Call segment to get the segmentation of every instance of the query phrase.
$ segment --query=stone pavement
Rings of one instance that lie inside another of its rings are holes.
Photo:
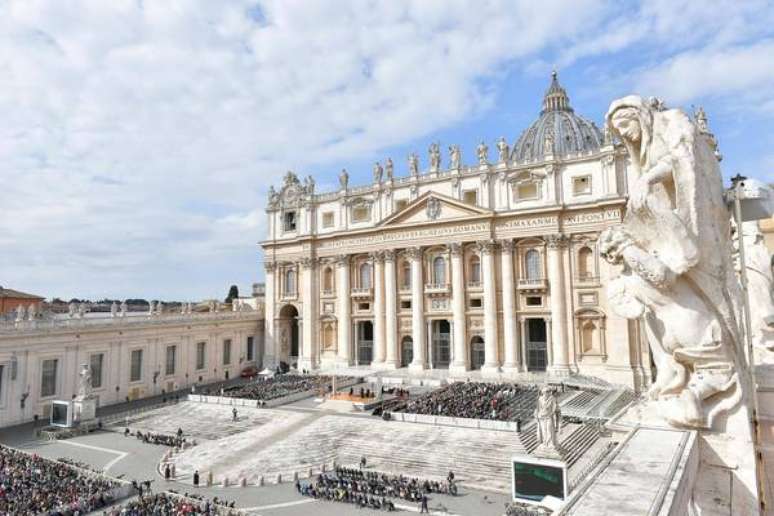
[[[125,438],[120,432],[124,426],[116,426],[116,432],[103,431],[64,441],[47,442],[33,439],[30,432],[3,432],[0,437],[3,443],[51,458],[68,457],[106,471],[110,475],[129,480],[153,480],[152,490],[174,490],[180,493],[194,492],[211,498],[215,496],[236,502],[237,507],[249,509],[249,513],[267,516],[312,514],[344,516],[375,513],[347,504],[310,500],[299,495],[291,484],[224,488],[216,487],[195,489],[187,482],[165,482],[156,469],[168,447],[142,443],[134,437]],[[135,422],[138,427],[158,432],[171,432],[182,426],[186,434],[202,440],[200,446],[215,445],[222,455],[230,455],[233,442],[251,433],[269,435],[286,430],[284,440],[277,439],[274,443],[244,440],[245,446],[235,455],[248,458],[257,457],[276,462],[282,462],[283,442],[298,438],[305,448],[311,451],[316,448],[315,431],[351,432],[365,439],[368,428],[383,421],[369,416],[315,412],[313,404],[307,400],[298,406],[283,410],[240,409],[239,422],[230,422],[230,407],[187,403],[161,409],[152,417],[145,414]],[[475,490],[460,482],[460,496],[432,495],[429,505],[435,514],[447,514],[492,516],[502,514],[508,496]],[[415,445],[421,446],[438,440],[428,433],[420,439],[410,441]],[[404,501],[394,500],[403,512],[418,512],[418,508]],[[407,462],[417,455],[407,443],[401,452]],[[389,438],[399,443],[404,435],[396,430]],[[213,456],[223,468],[228,468],[228,460],[222,460],[215,452]],[[353,452],[348,462],[354,464],[359,457],[359,452]],[[502,463],[507,464],[509,455],[500,450]],[[447,471],[441,470],[432,476],[443,477]],[[212,440],[220,435],[231,436]],[[424,425],[408,425],[413,428]],[[409,430],[412,436],[416,430]]]

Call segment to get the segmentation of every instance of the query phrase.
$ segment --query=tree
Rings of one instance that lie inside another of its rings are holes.
[[[236,285],[231,285],[230,289],[229,290],[228,295],[225,300],[225,303],[231,303],[233,299],[235,299],[239,297],[238,289]]]

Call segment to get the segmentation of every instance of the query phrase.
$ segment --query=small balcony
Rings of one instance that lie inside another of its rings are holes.
[[[351,289],[351,298],[364,299],[368,299],[373,297],[373,289],[369,287],[365,288],[358,287]]]
[[[425,285],[425,294],[430,295],[447,295],[451,292],[450,284],[446,283],[429,283]]]
[[[547,290],[548,286],[548,281],[544,278],[519,278],[517,286],[518,290],[522,291],[531,292],[541,292]]]
[[[297,290],[292,292],[282,292],[280,296],[281,300],[296,300],[298,296]]]
[[[411,295],[412,293],[412,289],[411,285],[400,285],[398,289],[399,294],[402,295]]]
[[[483,289],[482,281],[478,280],[469,280],[467,283],[467,289],[470,290],[475,291],[479,291]]]
[[[576,284],[583,285],[598,285],[600,282],[600,278],[598,275],[588,274],[578,274],[575,278]]]

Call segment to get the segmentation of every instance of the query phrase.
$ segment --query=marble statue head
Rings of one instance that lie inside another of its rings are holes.
[[[653,110],[647,102],[639,96],[631,95],[614,101],[610,106],[605,118],[606,126],[612,134],[621,140],[629,152],[630,156],[640,158],[632,161],[637,169],[646,161],[646,153],[650,143],[653,124]]]

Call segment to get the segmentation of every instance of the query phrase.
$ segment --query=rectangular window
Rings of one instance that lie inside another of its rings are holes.
[[[470,205],[478,205],[477,196],[477,190],[468,190],[463,192],[463,202]]]
[[[358,310],[362,311],[366,311],[370,310],[370,303],[359,303],[358,306]]]
[[[225,339],[223,342],[223,352],[222,357],[223,361],[223,365],[230,365],[231,361],[231,339]]]
[[[519,200],[524,200],[537,199],[539,192],[537,183],[532,182],[519,184],[515,187],[515,197]]]
[[[205,368],[205,360],[206,342],[198,342],[196,352],[196,369],[201,370]]]
[[[176,345],[172,345],[166,347],[166,360],[165,375],[174,375],[176,368]]]
[[[334,213],[332,212],[327,212],[322,214],[322,224],[323,228],[329,228],[334,226]]]
[[[254,360],[254,337],[252,336],[248,336],[247,339],[247,360],[250,361]]]
[[[47,360],[43,360],[42,364],[41,385],[41,397],[48,397],[56,394],[58,359],[49,359]]]
[[[130,377],[130,382],[134,382],[142,380],[142,367],[143,349],[131,350]]]
[[[591,194],[591,176],[573,177],[573,194],[578,195]]]
[[[411,309],[411,300],[402,300],[400,303],[400,305],[401,309],[405,309],[406,310]]]
[[[296,231],[296,213],[293,211],[289,211],[284,213],[284,231]]]
[[[102,375],[104,359],[104,353],[99,353],[97,354],[92,354],[90,357],[91,381],[91,386],[93,389],[102,388]]]
[[[542,306],[542,297],[538,296],[528,296],[526,299],[526,305],[529,306]]]
[[[357,206],[352,208],[352,217],[354,222],[362,222],[370,220],[370,208],[367,206]]]
[[[482,299],[480,298],[471,298],[470,301],[470,307],[473,308],[481,308],[482,306]]]
[[[405,199],[400,199],[395,201],[395,210],[396,212],[400,211],[405,208],[408,204],[409,201]]]

